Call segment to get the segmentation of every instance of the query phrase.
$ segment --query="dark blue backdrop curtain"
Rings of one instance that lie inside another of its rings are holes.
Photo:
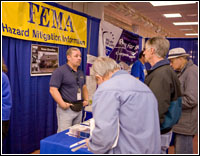
[[[188,54],[190,54],[191,58],[196,65],[198,65],[198,38],[168,38],[168,39],[170,42],[170,49],[180,47],[185,49]]]
[[[8,72],[7,74],[9,78],[11,86],[13,104],[10,121],[10,126],[9,133],[4,142],[4,146],[3,153],[20,154],[30,153],[35,150],[40,148],[40,140],[52,134],[56,133],[57,127],[56,108],[56,104],[49,93],[49,86],[50,76],[37,76],[31,77],[30,74],[31,46],[31,44],[35,44],[59,47],[59,65],[62,65],[66,63],[66,50],[71,46],[52,44],[21,40],[13,38],[2,36],[2,55],[6,64],[8,68]],[[100,20],[75,11],[75,13],[87,17],[88,21],[87,25],[87,29],[88,45],[90,42],[90,46],[86,48],[80,48],[82,55],[82,60],[81,69],[86,72],[87,53],[91,51],[96,55],[98,50],[98,42],[99,26]],[[61,8],[65,10],[73,12],[72,10],[54,3],[48,3]],[[91,37],[88,35],[91,34]]]

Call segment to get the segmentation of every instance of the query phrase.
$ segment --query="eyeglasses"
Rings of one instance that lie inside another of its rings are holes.
[[[150,47],[148,48],[144,48],[143,51],[146,51],[152,48]]]

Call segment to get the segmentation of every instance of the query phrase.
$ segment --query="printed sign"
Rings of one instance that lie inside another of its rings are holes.
[[[110,57],[114,59],[118,62],[122,62],[121,61],[125,62],[129,64],[131,64],[137,60],[137,55],[139,51],[139,37],[135,36],[129,32],[124,30],[123,31],[118,42],[116,46],[109,55]]]
[[[139,50],[139,36],[127,31],[117,27],[107,22],[103,21],[102,20],[100,24],[99,41],[99,56],[108,56],[112,58],[118,62],[124,62],[130,65],[130,64],[134,63],[137,59],[137,57]]]
[[[38,2],[2,2],[2,35],[10,37],[27,40],[57,44],[67,45],[80,47],[87,48],[87,18],[52,6],[44,3]]]

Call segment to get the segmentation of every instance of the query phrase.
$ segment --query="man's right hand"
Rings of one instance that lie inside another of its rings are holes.
[[[54,87],[50,87],[50,93],[55,101],[56,101],[57,105],[58,103],[60,107],[65,110],[69,108],[72,104],[70,103],[68,103],[64,101],[63,100],[59,91],[58,92],[58,88]]]
[[[65,110],[69,108],[69,107],[73,105],[73,104],[65,102],[62,104],[62,108]]]

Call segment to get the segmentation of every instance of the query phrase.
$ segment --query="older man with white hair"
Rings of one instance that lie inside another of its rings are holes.
[[[143,83],[132,76],[127,72],[120,69],[119,65],[112,59],[108,57],[99,57],[93,64],[92,69],[98,85],[99,85],[93,97],[93,102],[92,107],[93,115],[95,122],[95,127],[89,139],[88,145],[90,150],[94,153],[121,154],[153,154],[160,153],[160,130],[158,112],[158,104],[156,99],[154,95],[150,89]]]
[[[177,124],[173,127],[173,131],[175,134],[175,153],[178,154],[192,154],[193,152],[193,138],[196,133],[197,135],[198,129],[198,67],[191,61],[193,60],[189,60],[189,56],[183,48],[174,48],[169,51],[168,58],[170,60],[170,64],[174,70],[178,73],[177,75],[179,79],[181,84],[182,100],[182,112],[181,117]]]
[[[168,40],[166,38],[160,37],[153,37],[148,40],[145,44],[145,49],[144,53],[146,61],[150,63],[151,64],[151,68],[148,72],[148,74],[145,79],[145,84],[147,84],[153,92],[156,97],[158,101],[158,107],[160,123],[161,137],[161,152],[162,154],[166,154],[166,152],[169,147],[170,142],[171,140],[172,132],[172,128],[178,121],[180,117],[181,111],[181,97],[180,82],[176,74],[172,68],[170,66],[169,62],[166,58],[167,52],[168,54],[170,44]]]

